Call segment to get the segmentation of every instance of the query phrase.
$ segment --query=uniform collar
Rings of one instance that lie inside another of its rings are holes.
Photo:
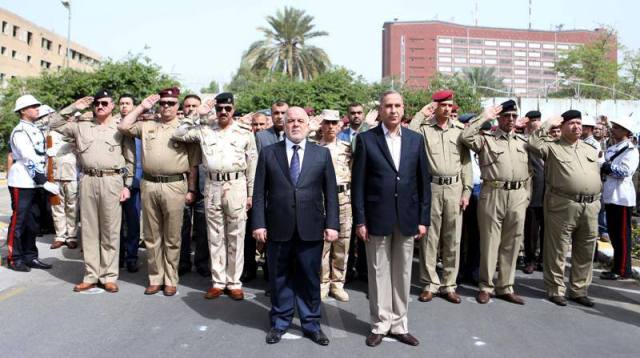
[[[498,126],[494,132],[494,136],[498,138],[503,137],[506,139],[508,139],[512,137],[513,136],[512,133],[508,133],[504,131],[500,128]]]

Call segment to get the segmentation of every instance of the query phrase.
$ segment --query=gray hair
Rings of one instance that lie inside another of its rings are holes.
[[[402,96],[398,91],[394,90],[388,90],[379,95],[379,99],[378,101],[380,106],[381,106],[385,98],[390,95],[395,94],[399,95],[401,98]]]

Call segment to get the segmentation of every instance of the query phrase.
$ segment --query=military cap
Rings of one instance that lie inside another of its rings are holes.
[[[462,123],[466,123],[476,116],[474,113],[464,113],[458,117],[458,121],[459,121]]]
[[[540,112],[536,110],[533,110],[526,113],[525,117],[529,118],[530,120],[533,119],[541,118],[541,112]]]
[[[339,111],[335,110],[323,109],[320,115],[321,119],[321,122],[328,121],[333,121],[337,122],[341,120],[339,113]]]
[[[102,98],[112,98],[112,93],[109,91],[105,89],[101,89],[97,91],[93,97],[95,102],[97,100],[98,100]]]
[[[180,92],[179,88],[175,87],[170,87],[172,88],[167,88],[160,91],[159,91],[158,95],[159,94],[161,98],[171,97],[172,98],[178,98],[180,93]]]
[[[459,108],[460,107],[456,104],[453,104],[452,108],[452,112],[457,112]]]
[[[234,104],[234,97],[232,93],[228,92],[224,92],[219,94],[215,97],[216,103],[217,104]]]
[[[432,96],[432,100],[436,102],[450,101],[453,100],[454,92],[451,90],[440,90],[435,92],[434,92]]]
[[[510,99],[506,101],[501,104],[502,108],[501,112],[498,114],[503,114],[509,112],[516,112],[517,110],[516,106],[517,106],[515,101]]]
[[[580,118],[581,120],[581,112],[577,110],[573,110],[573,109],[565,112],[561,115],[563,119],[563,122],[571,120],[576,118]]]

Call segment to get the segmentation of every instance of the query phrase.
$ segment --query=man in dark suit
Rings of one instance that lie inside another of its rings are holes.
[[[253,237],[260,242],[267,242],[267,257],[272,307],[270,313],[271,327],[265,341],[270,344],[277,343],[290,326],[296,306],[304,334],[319,345],[329,345],[329,340],[320,328],[320,274],[323,239],[332,242],[338,238],[339,222],[339,209],[335,174],[329,150],[307,141],[309,118],[301,107],[293,107],[287,110],[285,122],[286,140],[263,148],[260,152],[254,185],[252,219]]]
[[[405,344],[416,346],[420,342],[407,331],[407,310],[411,277],[411,266],[415,239],[424,237],[430,224],[431,180],[422,135],[400,126],[404,112],[403,97],[393,90],[382,94],[379,107],[380,125],[357,136],[352,173],[352,203],[356,235],[366,242],[369,285],[369,295],[372,329],[366,340],[368,346],[378,346],[387,333]]]

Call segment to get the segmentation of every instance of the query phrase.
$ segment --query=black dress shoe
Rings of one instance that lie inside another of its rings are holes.
[[[207,268],[197,268],[197,273],[203,277],[210,277],[211,275],[211,271]]]
[[[328,337],[324,334],[322,330],[320,330],[316,332],[304,332],[304,336],[308,338],[313,341],[313,342],[323,346],[327,346],[330,342]]]
[[[26,265],[22,262],[13,262],[8,265],[8,266],[11,270],[19,272],[28,272],[30,271],[30,267]]]
[[[133,262],[129,262],[126,264],[126,268],[128,272],[133,273],[138,272],[138,268],[137,263]]]
[[[252,270],[245,270],[242,274],[240,278],[240,281],[244,283],[247,283],[251,281],[256,278],[256,271]]]
[[[367,337],[365,341],[366,345],[371,347],[375,347],[379,345],[382,341],[384,337],[382,334],[370,333]]]
[[[178,275],[181,276],[190,272],[191,272],[191,267],[189,266],[179,266],[178,271]]]
[[[413,346],[418,346],[419,342],[417,338],[408,333],[404,333],[406,334],[393,334],[392,336],[397,340],[402,343]]]
[[[621,276],[613,272],[603,272],[602,274],[601,272],[600,278],[604,280],[616,280],[621,279]]]
[[[284,331],[279,329],[273,328],[271,328],[268,332],[265,340],[267,344],[274,344],[280,342],[282,335],[286,332]]]
[[[27,267],[28,266],[35,269],[51,269],[52,267],[52,265],[45,263],[41,261],[37,258],[34,258],[33,260],[27,263]]]
[[[565,297],[563,296],[551,296],[550,298],[549,296],[549,301],[559,306],[565,306],[567,305],[567,301]]]
[[[580,296],[582,297],[578,297],[570,298],[570,300],[584,306],[588,307],[592,307],[595,305],[594,301],[589,298],[586,296]]]

